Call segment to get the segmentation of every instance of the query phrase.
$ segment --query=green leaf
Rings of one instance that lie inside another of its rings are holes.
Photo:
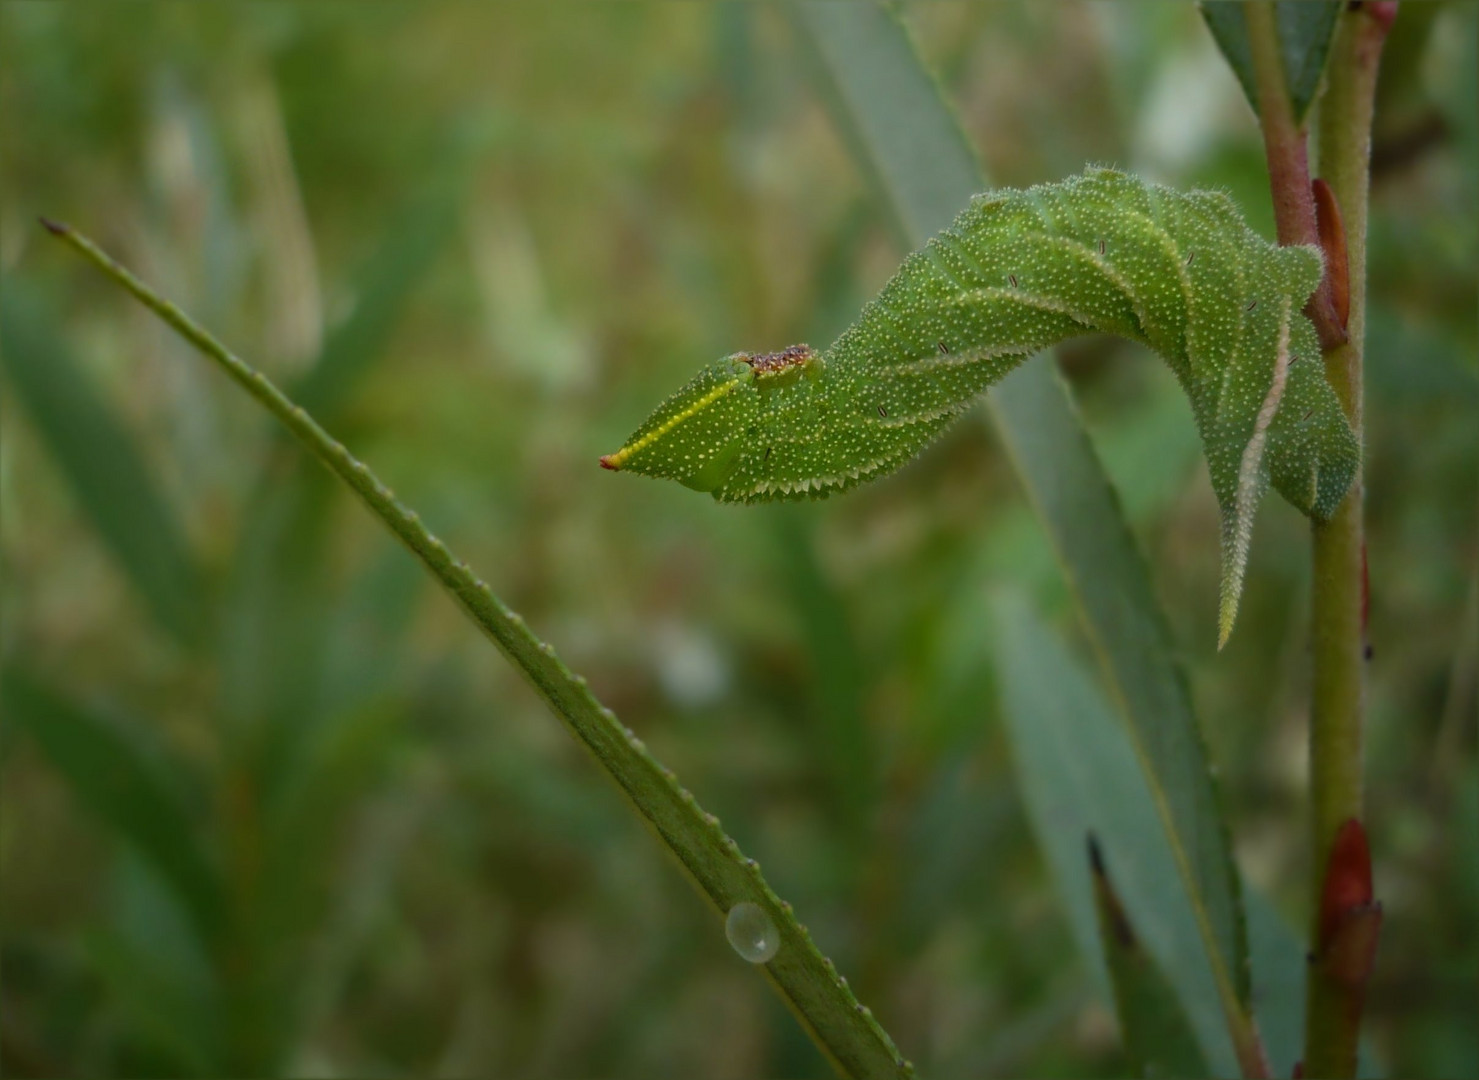
[[[1317,95],[1334,33],[1343,5],[1340,1],[1285,0],[1273,4],[1286,82],[1296,123],[1301,123]],[[1255,113],[1259,112],[1258,94],[1242,0],[1206,0],[1200,6],[1203,17],[1218,46],[1239,80]]]
[[[207,857],[196,827],[196,818],[175,789],[156,750],[150,747],[142,730],[122,725],[62,697],[16,665],[6,667],[0,689],[6,718],[29,732],[78,798],[96,814],[102,823],[134,847],[142,858],[169,886],[191,918],[203,944],[215,940],[224,919],[224,898],[219,872]]]
[[[113,932],[95,931],[86,936],[84,945],[94,968],[139,1035],[166,1054],[185,1075],[219,1075],[226,1071],[222,1067],[221,1017],[218,1002],[182,980],[139,943]]]
[[[1213,1075],[1236,1074],[1236,1058],[1225,1027],[1221,996],[1199,925],[1193,897],[1178,869],[1176,854],[1160,823],[1153,788],[1126,733],[1083,665],[1020,597],[1005,592],[994,597],[991,650],[1018,782],[1034,829],[1067,908],[1075,938],[1102,987],[1111,987],[1099,944],[1093,882],[1083,853],[1084,837],[1093,832],[1114,872],[1119,895],[1136,917],[1142,944],[1168,978],[1202,1047]]]
[[[61,238],[170,325],[276,417],[417,557],[461,609],[520,671],[623,792],[723,918],[739,903],[756,904],[774,929],[779,948],[762,968],[822,1051],[845,1075],[861,1077],[909,1076],[913,1071],[868,1009],[864,1008],[794,915],[769,887],[755,861],[745,857],[714,816],[705,813],[672,773],[648,752],[641,740],[594,697],[584,679],[571,672],[544,643],[423,525],[418,515],[401,505],[373,473],[261,374],[232,353],[198,325],[73,230],[58,229]]]
[[[1114,988],[1096,932],[1098,917],[1093,880],[1083,857],[1083,837],[1091,831],[1100,842],[1124,907],[1134,913],[1141,946],[1170,983],[1211,1069],[1194,1075],[1234,1075],[1238,1070],[1220,1016],[1214,981],[1199,944],[1195,913],[1183,889],[1174,886],[1175,857],[1155,825],[1154,798],[1138,768],[1135,753],[1111,709],[1078,658],[1014,591],[994,597],[991,651],[1001,686],[1003,711],[1022,796],[1082,953],[1105,990]],[[1252,891],[1247,895],[1252,1007],[1274,1076],[1289,1076],[1303,1046],[1305,946],[1266,898]],[[1376,1075],[1369,1052],[1363,1051],[1361,1076]]]
[[[1136,1077],[1204,1077],[1209,1072],[1175,994],[1153,958],[1142,947],[1129,915],[1116,893],[1096,841],[1090,833],[1089,854],[1100,933],[1118,1015],[1124,1048]]]
[[[1231,1026],[1244,1025],[1249,994],[1246,936],[1237,879],[1225,825],[1183,673],[1173,655],[1168,628],[1156,603],[1145,564],[1061,379],[1047,358],[1039,356],[1002,381],[987,399],[987,406],[1028,495],[1042,519],[1072,590],[1112,698],[1126,723],[1141,768],[1156,792],[1160,833],[1171,840],[1175,854],[1169,868],[1198,903],[1195,925],[1214,970],[1214,985]],[[796,9],[821,57],[843,114],[839,117],[882,184],[910,244],[921,244],[985,185],[966,140],[898,21],[872,5],[818,3]]]
[[[156,484],[133,437],[52,329],[56,321],[33,290],[14,278],[7,278],[0,290],[0,339],[6,372],[43,442],[48,446],[80,505],[160,625],[184,645],[195,643],[205,622],[200,577],[178,519]]]

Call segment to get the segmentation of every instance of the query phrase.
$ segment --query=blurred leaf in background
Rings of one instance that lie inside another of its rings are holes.
[[[1083,914],[1059,904],[1051,847],[1038,851],[1010,755],[990,589],[1009,577],[1070,656],[1072,619],[1038,526],[988,433],[966,424],[899,476],[820,505],[747,512],[594,467],[661,392],[716,355],[830,338],[904,255],[843,142],[785,13],[745,4],[542,7],[439,4],[95,7],[0,4],[0,553],[4,715],[0,722],[0,1066],[13,1075],[412,1074],[826,1076],[829,1069],[539,702],[364,515],[181,345],[45,241],[37,214],[83,225],[244,354],[290,384],[569,660],[756,857],[925,1075],[1111,1075],[1120,1065],[1112,1016],[1077,948]],[[1388,930],[1369,1006],[1371,1041],[1392,1075],[1451,1076],[1479,1070],[1476,1036],[1475,729],[1479,612],[1475,185],[1479,180],[1474,7],[1408,4],[1394,28],[1377,121],[1370,252],[1371,829]],[[1216,594],[1216,513],[1188,411],[1158,362],[1123,344],[1085,338],[1060,358],[1153,571],[1221,777],[1244,877],[1280,919],[1302,922],[1305,523],[1273,502],[1261,519],[1239,634],[1219,657],[1203,617]],[[1270,235],[1267,187],[1252,111],[1191,5],[906,4],[905,17],[994,177],[1029,184],[1108,160],[1166,183],[1226,187]],[[1116,887],[1133,869],[1111,850]]]

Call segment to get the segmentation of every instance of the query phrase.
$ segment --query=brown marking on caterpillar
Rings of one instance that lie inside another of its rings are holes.
[[[773,450],[773,446],[768,446],[766,450],[765,454],[763,458],[763,462],[767,462]]]
[[[1106,251],[1106,243],[1104,239],[1100,238],[1097,243],[1098,249],[1098,254],[1101,256],[1105,255]]]
[[[1012,288],[1018,288],[1018,282],[1016,276],[1012,274],[1008,274],[1008,279]]]
[[[1312,408],[1308,409],[1305,414],[1301,418],[1301,423],[1309,419],[1312,414],[1314,410],[1312,406]]]
[[[1245,308],[1245,312],[1252,312],[1256,308],[1257,304],[1257,300],[1253,299]]]
[[[1189,252],[1184,265],[1188,267],[1191,265],[1195,257],[1195,250]]]
[[[790,346],[780,352],[741,356],[742,360],[749,365],[757,377],[771,377],[785,373],[791,369],[808,364],[816,357],[813,351],[806,343]]]
[[[942,355],[949,355],[949,350],[943,341],[937,341],[936,343],[938,351]]]
[[[887,418],[888,414],[887,409],[881,404],[877,406],[877,410],[880,416],[880,417]]]

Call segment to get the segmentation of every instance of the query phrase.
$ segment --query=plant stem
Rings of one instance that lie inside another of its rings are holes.
[[[1310,749],[1312,814],[1311,895],[1319,898],[1335,833],[1347,819],[1363,820],[1363,738],[1366,645],[1365,638],[1366,580],[1362,474],[1359,470],[1348,495],[1329,522],[1313,528],[1312,633],[1312,702]],[[1340,208],[1346,232],[1350,305],[1347,342],[1325,353],[1326,373],[1359,440],[1363,432],[1362,374],[1366,281],[1366,237],[1371,123],[1380,53],[1395,5],[1363,4],[1343,15],[1330,55],[1327,93],[1322,103],[1318,134],[1320,167]],[[1355,1071],[1360,1022],[1360,998],[1312,965],[1307,987],[1304,1075],[1311,1077],[1351,1077]],[[1311,916],[1312,940],[1318,943],[1319,900]]]
[[[1251,0],[1243,6],[1257,87],[1259,117],[1264,137],[1278,241],[1282,245],[1320,245],[1314,197],[1311,190],[1305,130],[1296,123],[1286,81],[1273,4],[1264,0]],[[1346,341],[1347,334],[1335,312],[1330,280],[1326,275],[1304,309],[1315,325],[1323,349],[1330,349]]]

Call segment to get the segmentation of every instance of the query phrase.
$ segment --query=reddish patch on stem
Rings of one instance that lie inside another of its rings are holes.
[[[1314,961],[1323,976],[1344,989],[1347,998],[1346,1007],[1354,1018],[1358,1018],[1364,1002],[1365,990],[1373,967],[1383,914],[1381,903],[1374,901],[1369,847],[1365,831],[1359,821],[1351,817],[1338,830],[1331,849],[1321,896],[1317,945]]]
[[[1328,183],[1319,177],[1311,183],[1316,213],[1318,234],[1326,262],[1326,280],[1330,283],[1331,301],[1342,331],[1347,328],[1350,308],[1349,266],[1345,232],[1338,203]]]
[[[1369,905],[1373,895],[1370,853],[1365,830],[1357,819],[1350,818],[1339,827],[1331,849],[1321,902],[1319,949],[1322,953],[1327,948],[1346,914],[1352,909]]]

